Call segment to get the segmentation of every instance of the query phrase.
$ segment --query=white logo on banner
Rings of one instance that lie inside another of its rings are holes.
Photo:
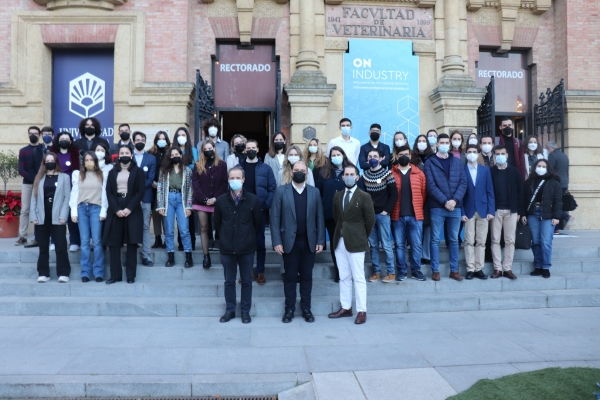
[[[86,73],[70,81],[69,86],[69,111],[83,118],[88,118],[93,117],[103,112],[105,107],[105,81],[89,73]]]

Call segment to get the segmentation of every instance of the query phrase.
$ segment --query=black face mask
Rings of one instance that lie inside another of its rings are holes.
[[[248,159],[253,160],[255,159],[257,155],[257,151],[255,150],[249,150],[245,152],[247,153],[246,154],[248,158]]]
[[[54,162],[48,162],[50,163],[46,163],[46,170],[51,171],[55,170],[56,169],[56,165],[58,165]]]
[[[119,158],[119,162],[124,165],[126,165],[130,163],[131,161],[131,157],[129,156],[122,156],[120,157]]]
[[[212,159],[214,156],[214,150],[208,150],[203,152],[205,157],[208,159]]]
[[[35,134],[31,134],[30,136],[29,134],[29,139],[31,143],[37,143],[39,140],[39,136]]]
[[[84,132],[86,136],[94,136],[96,131],[94,127],[85,127]]]
[[[66,140],[62,140],[60,141],[59,142],[59,147],[62,149],[68,149],[70,147],[70,143],[72,142]]]
[[[380,133],[375,132],[371,132],[373,133],[370,133],[370,137],[372,141],[378,141],[380,137]]]
[[[122,132],[121,134],[120,132],[120,137],[122,141],[126,141],[129,140],[130,136],[130,133],[128,132]]]
[[[145,147],[145,143],[139,142],[134,145],[135,147],[138,151],[142,151]]]
[[[305,172],[293,172],[292,178],[295,183],[304,183],[306,178],[306,176]]]
[[[513,132],[513,129],[510,127],[506,127],[502,129],[502,132],[504,136],[512,136]]]
[[[236,144],[235,147],[235,151],[239,153],[242,153],[245,149],[245,145],[242,143],[238,144]]]
[[[283,149],[285,144],[284,142],[274,142],[274,149],[278,151]]]
[[[403,155],[399,157],[398,160],[399,165],[403,167],[407,166],[409,163],[409,157],[405,155]]]
[[[181,161],[181,157],[172,157],[171,159],[171,163],[174,165],[176,165],[180,163]]]

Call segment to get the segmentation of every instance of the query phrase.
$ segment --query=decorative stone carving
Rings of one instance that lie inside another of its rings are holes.
[[[284,9],[282,3],[276,3],[271,0],[267,1],[255,1],[253,15],[256,18],[283,18],[283,11]]]
[[[230,17],[234,18],[237,17],[237,8],[235,0],[215,0],[214,2],[209,4],[207,8],[208,10],[208,16],[214,18],[221,18]]]
[[[34,0],[34,2],[40,5],[46,5],[48,10],[54,10],[66,8],[92,8],[106,10],[114,10],[115,6],[119,6],[124,4],[127,0]]]
[[[472,20],[473,25],[478,26],[500,26],[500,14],[497,10],[493,9],[483,8],[477,12],[473,13]]]
[[[418,7],[429,8],[434,7],[437,0],[383,0],[387,3],[396,4],[406,4],[417,5]],[[350,4],[350,1],[346,0],[325,0],[325,4],[329,5],[333,5]],[[361,3],[381,3],[381,0],[362,0]]]
[[[539,16],[535,15],[530,12],[519,12],[517,16],[516,23],[516,27],[531,28],[538,28],[539,26]]]
[[[249,44],[251,40],[252,24],[253,20],[254,0],[236,0],[238,23],[240,35],[240,42],[243,44]]]
[[[302,130],[303,134],[303,138],[304,140],[309,141],[314,138],[316,137],[316,130],[315,128],[311,126],[307,126]]]

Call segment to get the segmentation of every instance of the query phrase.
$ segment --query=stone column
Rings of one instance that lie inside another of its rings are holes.
[[[318,71],[320,66],[315,49],[315,5],[314,0],[303,0],[300,9],[300,48],[296,64],[297,70],[310,71]]]
[[[460,22],[459,15],[459,0],[444,0],[444,42],[445,55],[442,67],[443,74],[464,74],[464,64],[461,56],[460,55],[460,39],[459,26]]]

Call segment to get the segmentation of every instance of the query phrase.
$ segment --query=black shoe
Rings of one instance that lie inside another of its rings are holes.
[[[179,244],[178,249],[178,251],[183,251],[184,249],[182,244]]]
[[[191,252],[186,252],[185,255],[186,260],[184,266],[186,268],[190,268],[194,266],[194,265]]]
[[[125,268],[129,267],[128,266],[128,264],[127,260],[126,260],[122,262],[122,266]]]
[[[163,242],[161,248],[165,249],[166,247],[166,242]]]
[[[91,280],[87,277],[82,277],[82,279],[81,279],[83,283],[91,282],[89,281]]]
[[[203,261],[203,267],[204,269],[208,269],[212,266],[210,254],[204,254]]]
[[[175,266],[174,253],[175,252],[168,252],[168,259],[166,263],[165,264],[166,267],[172,267],[174,264]]]
[[[488,276],[481,270],[480,271],[476,271],[473,276],[479,279],[484,280],[488,279]]]
[[[223,323],[229,322],[231,319],[235,318],[235,312],[227,312],[220,318],[220,322]]]
[[[153,266],[153,262],[151,261],[147,258],[142,258],[142,265],[147,266]]]
[[[95,280],[97,283],[103,282],[103,278],[101,277],[96,277]]]
[[[128,284],[132,284],[135,283],[135,279],[133,277],[132,279],[128,279],[127,282]]]
[[[291,323],[294,317],[294,312],[288,310],[287,309],[282,319],[283,324],[284,323]]]
[[[465,279],[470,280],[472,280],[474,276],[474,272],[469,271],[469,273],[468,271],[465,277]]]
[[[543,272],[544,271],[540,268],[535,268],[533,272],[530,273],[530,276],[542,276]]]
[[[242,323],[247,324],[251,322],[251,318],[248,312],[242,312],[241,319],[242,319]]]
[[[112,284],[117,282],[121,282],[123,280],[121,279],[118,280],[114,279],[110,279],[106,281],[106,284]]]
[[[421,260],[421,264],[424,265],[430,265],[430,260],[422,258]]]
[[[545,278],[550,278],[550,270],[548,269],[543,269],[542,273],[542,277]]]
[[[162,239],[160,235],[156,235],[155,243],[150,247],[153,248],[161,248],[163,243],[162,244]]]
[[[314,316],[310,310],[307,310],[302,312],[302,316],[305,320],[306,322],[311,323],[315,321],[315,320]]]

